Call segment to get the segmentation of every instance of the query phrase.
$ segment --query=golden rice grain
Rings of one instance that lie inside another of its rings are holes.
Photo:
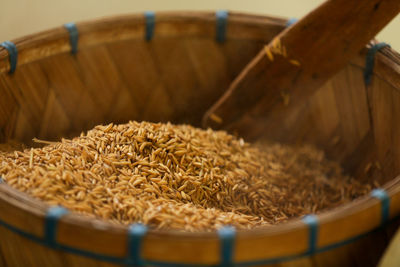
[[[9,185],[53,205],[61,205],[78,212],[125,224],[141,222],[156,228],[186,230],[190,231],[213,230],[228,223],[240,229],[246,229],[271,224],[276,224],[304,214],[317,212],[340,205],[370,191],[373,184],[363,184],[344,174],[338,164],[324,159],[324,153],[310,146],[294,147],[277,144],[250,144],[223,131],[201,130],[190,126],[143,122],[130,122],[126,124],[99,126],[71,140],[63,139],[59,142],[35,141],[46,145],[41,148],[36,148],[0,153],[0,174]]]

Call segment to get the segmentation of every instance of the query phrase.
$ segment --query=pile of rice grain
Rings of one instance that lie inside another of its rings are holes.
[[[324,159],[324,153],[310,146],[294,147],[277,144],[250,144],[223,131],[203,130],[190,126],[143,122],[130,122],[126,124],[99,126],[71,140],[64,139],[60,142],[45,142],[47,146],[19,151],[0,153],[0,174],[9,185],[53,205],[61,205],[71,210],[125,224],[140,222],[156,228],[196,231],[216,229],[223,225],[229,224],[241,229],[279,223],[294,217],[331,208],[352,200],[370,191],[372,184],[361,184],[352,178],[343,174],[338,164]]]

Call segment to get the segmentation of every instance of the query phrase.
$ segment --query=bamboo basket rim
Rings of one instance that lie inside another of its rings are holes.
[[[144,34],[144,20],[142,15],[131,15],[117,16],[110,18],[93,20],[76,24],[79,30],[80,36],[79,48],[88,47],[104,43],[138,38],[142,39]],[[62,26],[53,29],[14,40],[20,56],[18,66],[24,65],[46,57],[70,51],[68,32]],[[357,214],[365,212],[372,218],[379,218],[375,220],[371,220],[359,233],[350,232],[347,240],[374,230],[381,225],[381,201],[369,194],[356,200],[331,210],[325,211],[317,215],[319,223],[318,231],[322,231],[326,225],[331,225]],[[43,222],[50,206],[26,194],[13,189],[5,183],[0,183],[0,206],[6,205],[18,211],[25,216],[34,217]],[[304,230],[308,234],[309,227],[298,217],[282,224],[238,231],[236,239],[238,244],[243,241],[251,242],[275,237]],[[60,218],[59,222],[75,229],[78,234],[86,230],[95,228],[98,232],[108,232],[116,235],[127,236],[128,226],[118,225],[72,212]],[[209,23],[213,28],[215,21],[215,14],[211,12],[194,12],[190,13],[176,12],[159,12],[155,23]],[[168,231],[150,229],[146,237],[171,239],[178,242],[196,239],[202,244],[209,242],[218,243],[218,235],[214,232],[198,232],[194,233],[172,230]],[[400,73],[400,55],[390,48],[386,48],[375,56],[377,65],[374,71],[374,75],[385,78],[390,73]],[[284,28],[286,20],[272,17],[229,12],[229,23],[236,23],[251,26],[265,27],[273,25]],[[382,187],[387,193],[390,199],[389,219],[395,218],[400,212],[400,175]],[[5,48],[0,47],[0,74],[9,71],[8,53]],[[126,26],[136,28],[129,33],[115,36],[109,35],[119,23]],[[360,68],[364,68],[365,52],[368,46],[350,63]],[[89,38],[85,39],[83,36],[93,34],[104,33],[106,37],[95,42]],[[197,32],[189,27],[189,30],[176,33],[176,36],[196,36]],[[241,37],[230,35],[228,30],[227,38],[264,40],[256,36],[249,36]],[[308,242],[292,255],[305,255],[308,251]],[[219,260],[218,256],[212,255],[205,260],[203,264],[211,264]],[[330,241],[322,244],[317,242],[317,248],[323,249],[338,243]],[[391,80],[385,80],[393,85],[400,84],[400,78],[395,77]],[[201,33],[203,38],[214,38],[214,32]],[[41,231],[28,229],[19,229],[28,233],[35,232],[34,237]],[[244,255],[240,255],[237,259],[242,262],[250,262]],[[289,253],[279,251],[275,257],[284,256]],[[0,222],[8,223],[0,214]],[[44,52],[38,53],[38,49],[44,48]]]
[[[79,30],[79,48],[84,48],[105,43],[133,39],[143,39],[144,34],[145,19],[142,14],[125,14],[89,20],[75,23]],[[59,26],[51,29],[31,34],[12,40],[18,49],[18,66],[53,55],[70,51],[69,35],[67,29],[63,26]],[[215,12],[205,11],[189,11],[185,12],[161,11],[156,14],[156,24],[183,24],[190,25],[184,29],[180,29],[173,33],[166,34],[168,37],[175,36],[185,36],[214,37]],[[241,24],[247,26],[263,27],[267,24],[271,26],[283,27],[287,19],[264,15],[254,15],[247,13],[229,11],[229,24]],[[4,47],[0,47],[0,73],[9,71],[8,52]],[[204,23],[209,24],[211,31],[202,31],[192,26],[196,24]],[[261,35],[253,35],[245,34],[246,39],[254,39],[265,40]],[[231,39],[243,39],[243,37],[228,33],[227,37]],[[99,34],[105,34],[103,38],[98,37]],[[130,31],[123,32],[121,31],[132,28]],[[91,34],[99,40],[93,40]],[[118,30],[117,34],[110,34]],[[119,24],[120,28],[116,29]]]

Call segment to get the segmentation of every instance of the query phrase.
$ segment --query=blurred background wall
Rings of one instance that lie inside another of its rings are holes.
[[[121,0],[36,0],[0,0],[0,42],[53,27],[61,25],[67,22],[85,20],[105,16],[138,12],[142,12],[146,10],[211,10],[224,9],[280,16],[283,17],[294,17],[299,18],[324,1],[322,0],[196,0]],[[377,37],[380,41],[384,41],[390,44],[400,52],[400,15],[395,20],[390,23]]]

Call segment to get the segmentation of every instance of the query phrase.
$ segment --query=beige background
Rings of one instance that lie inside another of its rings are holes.
[[[300,17],[324,1],[322,0],[195,0],[110,0],[0,0],[0,41],[8,40],[56,26],[72,21],[77,21],[111,15],[138,12],[142,12],[146,10],[209,10],[224,9],[274,15],[286,17]],[[381,41],[385,41],[392,45],[395,49],[400,50],[400,16],[399,16],[389,24],[377,37]]]

